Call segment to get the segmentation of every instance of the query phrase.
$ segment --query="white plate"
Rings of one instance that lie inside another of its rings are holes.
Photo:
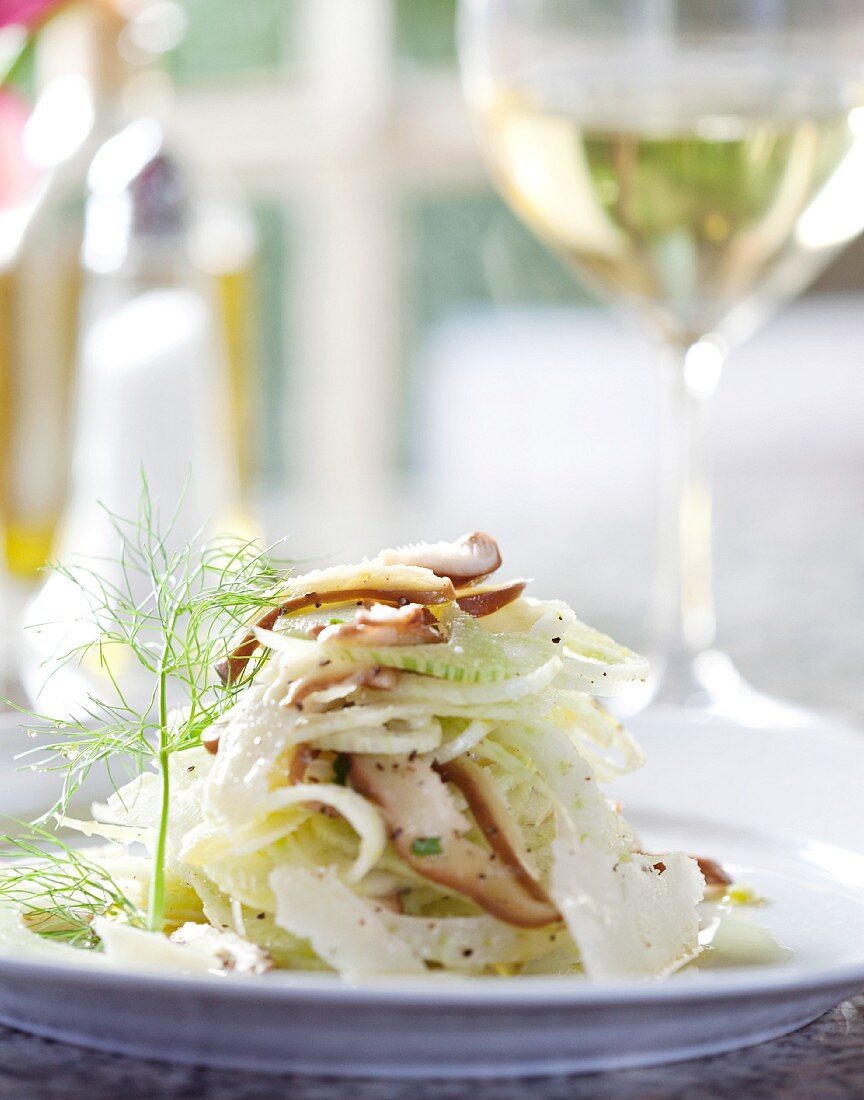
[[[111,1051],[217,1066],[344,1075],[433,1076],[527,1075],[580,1072],[685,1059],[758,1043],[802,1026],[864,986],[864,738],[832,726],[793,731],[749,731],[717,721],[694,723],[672,713],[632,723],[650,755],[646,769],[618,784],[628,812],[650,847],[676,846],[717,857],[772,901],[754,915],[793,954],[787,961],[769,966],[685,972],[663,983],[590,984],[570,978],[382,980],[351,986],[327,975],[272,975],[262,979],[141,974],[0,957],[0,1021],[42,1035]]]

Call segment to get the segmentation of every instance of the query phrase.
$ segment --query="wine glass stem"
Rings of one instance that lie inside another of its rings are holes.
[[[669,702],[684,703],[699,686],[693,665],[698,655],[713,646],[716,634],[713,591],[712,540],[712,502],[710,470],[709,401],[719,379],[722,357],[720,350],[710,341],[699,341],[691,346],[666,350],[661,365],[663,411],[660,422],[660,572],[658,618],[660,651],[658,695],[667,696]]]

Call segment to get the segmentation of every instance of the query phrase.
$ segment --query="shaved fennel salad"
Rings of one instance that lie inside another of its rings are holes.
[[[134,606],[161,638],[161,648],[131,632],[129,610],[111,589],[95,617],[101,625],[88,650],[132,637],[155,677],[150,710],[126,717],[117,704],[99,704],[100,724],[40,728],[52,739],[47,764],[65,769],[68,796],[93,764],[130,750],[141,771],[81,821],[57,805],[56,821],[97,840],[96,846],[49,845],[43,827],[13,845],[16,857],[0,878],[0,937],[57,955],[91,949],[99,965],[154,962],[183,970],[324,970],[351,977],[447,972],[475,976],[579,973],[590,979],[663,977],[698,955],[698,908],[707,886],[699,861],[679,852],[644,854],[632,830],[600,785],[641,765],[640,747],[598,701],[647,676],[647,661],[581,621],[566,603],[526,595],[526,580],[495,580],[502,558],[492,537],[476,532],[453,543],[419,544],[384,551],[358,564],[322,569],[287,579],[246,548],[206,559],[158,557],[153,590]]]

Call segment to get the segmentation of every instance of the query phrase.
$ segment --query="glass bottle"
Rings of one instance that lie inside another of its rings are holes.
[[[44,85],[26,129],[25,150],[34,164],[45,172],[40,183],[0,226],[0,520],[6,568],[10,575],[32,581],[54,550],[58,525],[69,498],[74,397],[82,321],[92,306],[84,304],[85,285],[100,277],[83,256],[88,176],[97,153],[141,114],[153,85],[163,100],[167,77],[154,78],[153,64],[182,34],[182,20],[169,4],[150,5],[149,0],[93,0],[73,6],[46,29],[40,42]],[[185,235],[188,260],[208,286],[208,306],[217,318],[215,340],[228,368],[235,463],[243,462],[239,440],[250,429],[254,310],[253,280],[257,245],[254,226],[242,199],[213,180],[199,198],[191,173],[175,155],[175,171],[184,173],[189,196]],[[150,235],[149,265],[154,263],[155,234]],[[243,466],[244,489],[249,487],[249,469]]]
[[[137,513],[143,472],[152,498],[166,520],[182,499],[171,529],[174,541],[183,542],[208,523],[212,530],[249,533],[251,526],[241,500],[241,459],[249,406],[238,398],[247,392],[250,368],[255,233],[242,201],[213,183],[204,191],[154,114],[123,119],[93,155],[87,173],[79,267],[74,448],[71,466],[71,495],[57,539],[57,558],[68,563],[82,555],[95,555],[108,583],[116,582],[117,534],[107,513],[134,519]],[[62,716],[91,694],[104,693],[106,673],[97,663],[57,667],[54,659],[90,638],[86,600],[63,573],[50,574],[25,613],[26,636],[21,665],[22,680],[41,712]],[[114,670],[128,699],[137,696],[133,670]]]

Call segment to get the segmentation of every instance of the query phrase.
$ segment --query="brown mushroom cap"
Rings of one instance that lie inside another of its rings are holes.
[[[733,879],[717,860],[707,857],[694,857],[705,879],[707,891],[717,891],[732,884]]]
[[[456,602],[459,609],[475,618],[480,618],[493,614],[514,601],[521,596],[529,581],[519,579],[497,585],[479,586],[457,591]]]
[[[428,569],[437,576],[448,578],[458,587],[478,581],[494,573],[502,563],[501,555],[496,541],[485,532],[474,532],[463,536],[455,542],[419,543],[385,550],[378,555],[377,560],[386,565],[400,564],[418,566]]]
[[[352,756],[350,775],[353,787],[380,807],[389,828],[392,842],[400,856],[421,875],[469,897],[494,917],[515,926],[528,928],[541,927],[560,920],[557,910],[548,900],[539,900],[533,891],[539,886],[532,879],[532,891],[525,887],[525,868],[517,864],[516,869],[495,850],[489,851],[463,837],[471,826],[456,808],[443,780],[427,761],[410,761],[403,758],[356,754]],[[438,841],[438,852],[421,855],[414,844],[434,838]],[[501,835],[511,835],[502,820],[500,827]]]
[[[208,753],[215,756],[218,752],[221,733],[221,728],[218,723],[214,723],[201,733],[201,743]]]

